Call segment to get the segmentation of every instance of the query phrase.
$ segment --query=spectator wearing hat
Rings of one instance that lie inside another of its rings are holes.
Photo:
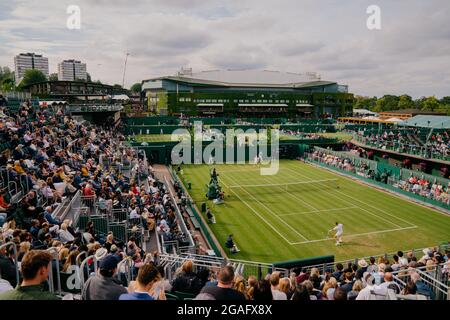
[[[94,256],[95,256],[97,262],[101,261],[104,258],[108,255],[108,253],[107,249],[106,249],[102,247],[98,249],[97,249]]]
[[[368,265],[365,259],[360,259],[358,262],[358,266],[360,267],[356,270],[355,277],[357,279],[361,279],[363,278],[363,274],[367,271]]]
[[[14,289],[0,294],[0,300],[57,300],[58,298],[55,294],[45,291],[43,284],[48,278],[50,267],[50,262],[52,259],[52,255],[46,251],[40,250],[34,250],[29,252],[23,257],[21,265],[21,271],[23,278],[22,283]]]
[[[121,295],[127,293],[126,288],[119,284],[117,280],[113,278],[117,271],[117,267],[119,260],[116,256],[112,255],[108,255],[100,260],[100,269],[98,274],[88,279],[83,287],[82,294],[82,300],[118,300]]]

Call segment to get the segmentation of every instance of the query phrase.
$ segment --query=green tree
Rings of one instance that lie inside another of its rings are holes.
[[[19,85],[20,88],[24,88],[22,87],[35,83],[42,82],[47,80],[46,76],[40,71],[35,69],[31,69],[26,71],[23,79]]]
[[[130,89],[131,92],[134,93],[140,93],[141,91],[141,83],[136,83],[132,85]]]
[[[92,79],[90,74],[88,72],[87,74],[87,82],[90,82],[88,83],[92,82]]]
[[[450,104],[440,104],[439,108],[435,110],[436,112],[443,113],[449,116],[450,116]]]
[[[14,72],[10,72],[12,71],[7,67],[0,67],[0,90],[5,91],[3,92],[13,91],[15,88],[15,81]]]
[[[433,96],[427,98],[423,101],[422,110],[425,111],[435,111],[435,110],[439,109],[440,105],[439,100]]]
[[[375,107],[377,99],[376,97],[370,97],[356,96],[354,100],[353,108],[356,109],[364,109],[373,110],[374,106]]]
[[[392,95],[385,95],[377,100],[374,108],[372,111],[378,112],[387,111],[397,110],[398,109],[399,97]]]
[[[406,95],[401,95],[399,98],[397,109],[409,109],[414,108],[414,102],[411,97],[412,96]]]
[[[443,105],[450,105],[450,96],[447,96],[443,97],[441,100],[440,98],[440,103]]]
[[[57,73],[53,73],[49,75],[49,81],[58,81],[58,75]]]

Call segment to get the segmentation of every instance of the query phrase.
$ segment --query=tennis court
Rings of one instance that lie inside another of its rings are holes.
[[[208,204],[216,216],[217,223],[210,226],[220,241],[224,242],[228,234],[233,234],[241,252],[237,254],[241,258],[264,261],[271,261],[330,254],[343,258],[358,256],[359,252],[378,254],[398,249],[417,248],[435,244],[446,239],[450,231],[450,217],[424,207],[355,182],[349,179],[298,161],[281,161],[278,174],[271,176],[262,176],[259,169],[253,165],[216,165],[220,184],[225,192],[225,203],[221,205]],[[206,201],[205,195],[211,166],[203,165],[184,165],[183,170],[183,179],[192,183],[191,195],[197,203]],[[342,223],[344,227],[344,245],[337,247],[329,232],[336,222]]]

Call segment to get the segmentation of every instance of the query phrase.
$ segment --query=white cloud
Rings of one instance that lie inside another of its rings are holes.
[[[246,68],[267,69],[296,72],[317,71],[326,79],[349,85],[351,91],[358,94],[373,95],[408,93],[416,97],[424,95],[449,95],[450,71],[450,29],[448,23],[450,4],[447,0],[377,0],[382,16],[382,31],[369,31],[366,27],[366,8],[374,1],[364,0],[278,0],[231,0],[226,2],[218,0],[136,0],[131,2],[126,0],[15,0],[0,2],[0,65],[13,66],[13,56],[18,53],[34,51],[49,56],[51,72],[56,72],[57,63],[64,59],[74,58],[86,61],[92,78],[111,83],[121,83],[125,53],[130,52],[127,68],[126,85],[152,77],[173,74],[182,66],[192,66],[194,70]],[[82,30],[67,30],[66,25],[66,7],[73,4],[81,6]]]

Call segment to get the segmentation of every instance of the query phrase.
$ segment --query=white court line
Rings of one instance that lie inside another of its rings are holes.
[[[228,173],[241,172],[256,171],[260,171],[260,167],[259,169],[253,169],[237,170],[236,169],[226,170],[225,170],[221,172]]]
[[[244,200],[235,192],[231,189],[229,190],[237,196],[241,202],[242,202],[249,208],[263,221],[271,228],[281,237],[289,244],[292,245],[292,242],[291,242],[282,234],[270,223],[263,217],[251,206]],[[220,179],[221,182],[228,188],[227,184],[225,183],[223,179]]]
[[[417,228],[417,226],[411,226],[409,227],[408,227],[392,229],[378,231],[363,233],[356,234],[352,234],[345,236],[342,237],[347,238],[348,238],[367,235],[373,234],[377,234],[391,232],[407,230]],[[291,245],[305,244],[310,243],[326,241],[335,241],[335,239],[333,238],[325,238],[323,239],[314,240],[299,242],[291,243]]]
[[[359,207],[355,206],[349,206],[351,207],[335,208],[331,209],[327,209],[311,211],[307,211],[291,213],[278,215],[279,217],[284,216],[298,215],[302,215],[312,213],[322,212],[335,211],[344,210],[355,209],[359,209]]]
[[[342,194],[352,199],[370,207],[379,211],[398,220],[400,220],[404,222],[413,227],[417,227],[417,226],[408,221],[396,216],[392,215],[385,211],[372,205],[365,203],[362,201],[358,199],[336,190],[337,192]],[[354,183],[356,183],[353,181],[348,177],[344,175],[342,177]],[[323,170],[325,170],[324,168],[318,167],[319,168]],[[309,164],[309,165],[313,166],[310,164]]]
[[[362,210],[372,215],[393,225],[398,228],[402,228],[403,227],[389,220],[366,209],[362,207],[358,206],[360,210]],[[361,203],[369,207],[376,208],[372,206],[351,196],[345,194],[345,193],[338,191],[340,190],[334,190],[338,193],[352,199]],[[289,168],[286,168],[289,170],[299,175],[304,178],[308,178],[309,180],[309,177],[305,176],[300,173],[296,172],[296,171]],[[415,226],[410,223],[407,223],[411,226]],[[389,214],[390,216],[395,218],[396,217]],[[351,204],[351,203],[347,201],[347,203]],[[403,220],[399,218],[397,218],[400,220]],[[383,211],[383,212],[387,214],[386,212]]]
[[[246,190],[245,189],[241,189],[243,190],[256,201],[263,206],[270,212],[280,220],[284,225],[288,227],[293,231],[304,239],[308,241],[308,239],[296,230],[291,226],[285,222],[281,219],[279,219],[277,215],[269,208],[257,199],[251,194]],[[230,178],[232,180],[235,182],[236,182],[234,179]],[[231,188],[230,191],[233,191]]]
[[[310,204],[306,201],[296,196],[290,192],[286,190],[285,190],[280,186],[276,186],[284,192],[288,194],[292,197],[300,201],[309,207],[316,211],[318,210],[317,208]],[[271,181],[269,179],[265,178],[263,178],[267,181],[267,180]],[[270,184],[267,184],[267,186],[270,186]],[[280,216],[278,215],[277,215],[278,217]],[[291,184],[293,184],[292,182]],[[273,184],[272,185],[273,187]]]
[[[273,187],[271,186],[279,187],[291,185],[302,185],[312,183],[322,183],[332,181],[338,181],[338,179],[324,179],[322,180],[317,180],[305,181],[297,182],[299,181],[291,182],[274,183],[264,184],[260,184],[236,185],[228,186],[231,188],[253,187]],[[271,182],[269,179],[265,178],[265,180]],[[254,179],[249,179],[252,180],[256,180]]]

